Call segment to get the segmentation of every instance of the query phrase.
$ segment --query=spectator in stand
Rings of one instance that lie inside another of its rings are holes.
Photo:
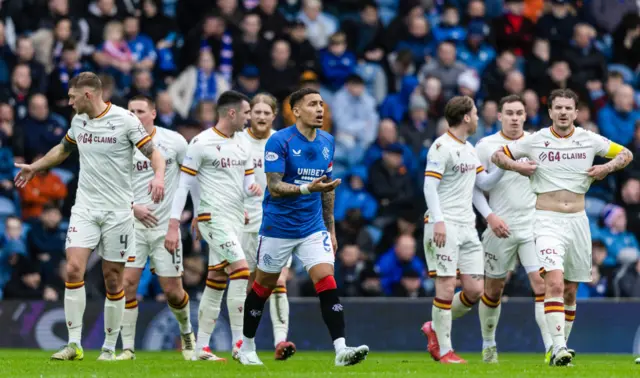
[[[420,16],[421,17],[414,17],[408,21],[408,35],[402,40],[398,41],[394,51],[408,50],[411,51],[413,58],[413,64],[417,67],[421,66],[427,60],[434,55],[436,49],[437,43],[429,29],[429,25],[426,19]]]
[[[364,53],[364,56],[359,58],[355,73],[363,78],[367,90],[374,98],[377,105],[380,105],[386,97],[388,93],[388,87],[387,78],[384,69],[384,53],[381,47],[375,46]]]
[[[8,282],[10,281],[16,266],[20,258],[27,256],[26,246],[22,237],[22,223],[18,217],[10,216],[4,221],[5,225],[4,234],[0,236],[0,299],[2,299],[4,295],[4,291]]]
[[[385,295],[392,295],[394,285],[400,283],[405,269],[411,269],[419,274],[422,279],[426,270],[426,265],[416,255],[416,241],[411,235],[401,235],[397,240],[394,247],[389,250],[383,255],[379,259],[376,264],[376,269],[380,274],[383,291]]]
[[[477,72],[472,69],[467,69],[458,77],[457,82],[458,91],[456,92],[460,95],[467,96],[475,99],[478,92],[480,88],[480,79]]]
[[[467,68],[460,62],[456,60],[456,47],[454,43],[446,41],[438,45],[437,55],[437,59],[433,60],[424,66],[421,70],[419,76],[421,80],[429,76],[433,76],[439,78],[442,84],[442,88],[445,99],[448,100],[456,94],[457,88],[457,79]]]
[[[615,205],[609,204],[604,209],[600,219],[601,228],[598,233],[598,237],[604,242],[607,252],[607,256],[603,264],[606,266],[615,266],[618,262],[618,257],[623,250],[630,249],[634,251],[635,258],[640,258],[640,246],[637,239],[631,232],[627,231],[627,214],[623,207]]]
[[[486,67],[496,58],[496,51],[486,40],[488,26],[481,21],[473,20],[467,27],[467,37],[464,43],[459,44],[457,51],[457,60],[469,68],[475,70],[481,77]]]
[[[159,43],[163,41],[169,41],[173,39],[169,35],[175,34],[177,30],[177,26],[174,18],[166,16],[162,10],[162,0],[142,0],[142,12],[140,16],[140,29],[141,33],[147,36],[151,39],[158,49],[160,49]]]
[[[392,119],[386,118],[381,120],[378,128],[378,132],[376,140],[368,149],[363,160],[363,164],[368,167],[377,161],[382,158],[383,152],[387,147],[393,144],[397,144],[401,146],[403,150],[403,163],[412,173],[417,167],[415,157],[408,146],[398,143],[398,131],[396,123]]]
[[[613,98],[613,104],[610,104],[601,109],[598,115],[598,122],[601,134],[606,137],[619,144],[626,145],[630,143],[634,136],[636,128],[636,122],[640,120],[640,110],[635,109],[634,97],[635,93],[632,87],[628,85],[622,85],[616,91]]]
[[[14,121],[14,110],[8,103],[0,103],[0,138],[3,147],[8,147],[11,149],[15,163],[25,163],[24,154],[24,130],[20,127],[16,127]]]
[[[288,38],[291,50],[291,60],[295,62],[296,66],[301,70],[307,70],[318,71],[317,52],[308,40],[306,26],[301,20],[294,20],[290,25],[288,31]]]
[[[624,64],[632,70],[637,70],[640,63],[640,15],[637,13],[629,13],[624,16],[613,35],[613,60],[615,63]]]
[[[336,154],[338,155],[342,154],[354,163],[358,163],[362,158],[366,149],[375,140],[379,121],[375,100],[370,94],[366,92],[363,79],[359,75],[352,74],[347,78],[346,83],[336,94],[333,101],[333,115],[335,124]]]
[[[310,71],[305,71],[300,77],[299,88],[311,88],[320,91],[320,84],[317,73]],[[289,94],[281,103],[282,105],[282,114],[284,126],[289,126],[295,124],[296,121],[291,109],[289,102]],[[323,130],[327,132],[332,132],[333,125],[331,108],[326,100],[323,104],[324,111],[322,131]]]
[[[478,122],[478,126],[475,134],[468,139],[476,142],[488,135],[492,135],[500,130],[500,126],[498,118],[498,103],[493,100],[488,100],[483,104],[482,109]]]
[[[158,126],[164,127],[172,130],[176,130],[177,126],[183,123],[184,119],[174,110],[172,99],[170,95],[167,91],[162,91],[157,94],[156,99],[156,110],[157,114],[155,122]]]
[[[121,20],[122,10],[117,7],[114,0],[98,0],[89,4],[88,10],[88,14],[86,19],[89,27],[89,38],[88,42],[91,46],[96,47],[100,45],[103,41],[104,36],[103,32],[109,22]]]
[[[237,0],[216,0],[216,7],[225,21],[228,26],[230,27],[233,34],[237,34],[239,31],[237,26],[241,24],[243,17],[243,12],[240,8]]]
[[[18,122],[22,120],[28,115],[28,98],[33,92],[31,75],[29,66],[20,62],[13,68],[10,87],[0,93],[0,101],[5,102],[14,108],[15,114],[15,118]]]
[[[573,81],[580,86],[586,86],[589,88],[598,85],[601,89],[607,73],[606,60],[603,54],[595,47],[594,42],[596,36],[596,32],[594,28],[586,23],[576,24],[570,48],[565,49],[563,56],[569,64],[573,75]]]
[[[329,91],[334,92],[343,87],[347,79],[355,70],[357,62],[355,54],[347,49],[347,44],[346,35],[342,32],[337,32],[330,37],[327,49],[320,52],[320,64],[322,83]]]
[[[151,98],[155,98],[156,94],[156,86],[151,72],[144,69],[139,69],[141,70],[134,71],[132,84],[127,92],[125,97],[129,100],[134,97],[139,95],[143,95]]]
[[[207,100],[203,100],[198,103],[195,110],[195,120],[199,123],[200,131],[215,126],[216,120],[216,103],[212,101]]]
[[[501,93],[504,89],[504,83],[508,73],[515,69],[516,63],[516,56],[510,50],[505,50],[499,54],[495,61],[489,64],[485,70],[481,79],[482,85],[483,97],[489,97],[497,93]]]
[[[187,67],[191,65],[197,65],[199,60],[201,50],[208,49],[213,56],[214,62],[218,62],[218,68],[220,72],[226,75],[232,72],[233,68],[233,51],[237,44],[234,39],[224,19],[218,13],[211,13],[206,15],[200,24],[196,27],[192,28],[185,36],[184,44],[180,52],[180,62],[181,72]]]
[[[392,291],[391,295],[395,297],[415,298],[422,297],[426,297],[429,295],[423,286],[423,280],[421,272],[416,271],[413,267],[403,268],[402,275],[400,281],[396,283],[392,286]]]
[[[102,97],[105,102],[110,102],[115,105],[127,108],[127,102],[125,98],[119,95],[116,91],[117,90],[115,80],[112,76],[104,73],[98,75],[102,83]]]
[[[541,96],[541,103],[546,106],[547,104],[547,97],[554,89],[565,89],[575,87],[573,84],[572,72],[568,63],[562,60],[558,60],[553,62],[550,66],[547,76],[538,80],[540,84],[540,88],[538,92]]]
[[[590,97],[592,101],[595,112],[598,112],[603,108],[612,102],[615,92],[624,84],[624,80],[623,76],[621,72],[614,70],[608,72],[606,81],[604,87],[597,90],[590,91]]]
[[[365,167],[358,166],[351,169],[344,179],[345,184],[340,186],[337,190],[336,194],[335,213],[335,221],[340,222],[345,219],[349,210],[355,209],[359,209],[360,213],[366,222],[371,222],[376,215],[378,204],[373,196],[367,192],[365,188],[367,179],[367,172]]]
[[[372,263],[367,263],[366,267],[361,273],[360,277],[362,294],[360,294],[364,297],[376,297],[382,295],[382,289],[379,275],[375,267]]]
[[[140,22],[138,17],[132,16],[127,16],[124,20],[123,27],[125,40],[126,40],[133,59],[133,70],[144,70],[153,71],[157,59],[157,55],[153,40],[148,36],[140,33]]]
[[[130,84],[130,74],[133,69],[136,62],[128,43],[125,38],[123,24],[118,21],[111,21],[105,26],[104,33],[104,42],[93,55],[94,61],[103,69],[113,75],[119,87],[124,88]]]
[[[491,35],[490,39],[499,52],[507,50],[512,50],[517,57],[525,57],[530,53],[534,37],[535,27],[534,23],[523,15],[524,11],[524,0],[505,0],[505,14],[500,17],[493,19],[491,27]]]
[[[352,208],[347,210],[343,220],[337,222],[336,231],[338,241],[338,245],[345,245],[352,244],[357,245],[364,255],[370,260],[374,256],[374,242],[372,236],[366,227],[367,222],[358,208]]]
[[[19,189],[19,193],[21,201],[22,215],[22,219],[26,221],[36,221],[41,214],[46,203],[60,203],[64,200],[68,193],[67,188],[58,176],[48,171],[41,171],[33,177],[25,187]],[[34,161],[42,157],[42,155],[34,157]]]
[[[593,265],[591,271],[592,281],[587,283],[584,282],[580,283],[576,294],[576,298],[584,299],[591,298],[601,298],[606,297],[608,292],[609,280],[607,276],[602,276],[597,265]]]
[[[337,253],[336,266],[336,277],[338,278],[337,283],[340,297],[356,297],[361,296],[361,274],[365,267],[365,264],[362,260],[362,254],[358,246],[353,244],[349,244],[342,247]]]
[[[291,55],[291,50],[289,42],[283,39],[278,39],[273,43],[271,51],[271,58],[269,62],[260,68],[262,85],[264,89],[276,97],[280,102],[294,90],[300,74],[298,69],[290,59]]]
[[[584,3],[591,17],[593,17],[594,25],[600,30],[606,33],[613,33],[616,27],[620,22],[625,14],[631,13],[638,14],[640,11],[639,6],[636,1],[630,0],[619,1],[601,0],[591,0]]]
[[[371,165],[368,176],[369,187],[368,190],[376,199],[380,205],[378,216],[396,218],[401,208],[405,206],[409,206],[413,205],[415,192],[414,184],[409,171],[403,163],[403,153],[407,147],[395,142],[385,148],[381,159]]]
[[[4,144],[10,140],[5,137],[4,131],[2,129],[4,125],[0,125],[0,135],[2,136],[0,139],[0,196],[4,197],[12,201],[14,200],[14,187],[13,183],[14,169],[14,158],[11,147],[10,145]]]
[[[27,161],[33,161],[34,157],[38,155],[44,155],[52,148],[57,145],[64,136],[67,129],[66,120],[60,116],[50,113],[47,98],[41,94],[35,94],[30,97],[28,116],[19,124],[26,136],[24,145]]]
[[[536,92],[530,89],[527,89],[522,96],[525,103],[526,118],[525,125],[525,129],[531,131],[536,131],[541,129],[550,125],[550,120],[547,109],[540,109],[540,101]],[[581,116],[581,112],[579,112],[578,118],[585,120],[584,116]]]
[[[270,46],[268,41],[262,38],[261,29],[261,20],[259,15],[253,11],[244,15],[240,26],[242,31],[241,36],[238,41],[237,46],[234,52],[234,71],[239,72],[246,65],[250,65],[257,66],[261,64],[264,57],[268,56],[270,50]]]
[[[173,105],[176,110],[181,117],[186,118],[199,102],[205,100],[215,100],[225,91],[229,89],[229,85],[220,73],[215,70],[216,67],[214,57],[209,49],[203,49],[200,53],[197,66],[192,66],[183,71],[169,87],[167,91],[171,97]]]
[[[540,96],[544,94],[541,92],[547,89],[544,84],[544,80],[538,80],[541,78],[546,78],[548,74],[550,64],[551,54],[549,41],[544,39],[536,39],[533,44],[532,53],[526,58],[525,65],[525,77],[530,78],[537,78],[537,80],[531,80],[529,87]]]
[[[242,68],[239,72],[234,89],[235,90],[246,95],[250,98],[252,98],[259,93],[263,91],[260,86],[260,73],[257,67],[252,65],[247,65]]]
[[[428,105],[423,96],[412,96],[409,105],[409,115],[407,120],[400,125],[399,129],[400,139],[408,146],[410,147],[415,156],[419,156],[422,150],[430,145],[435,134],[435,126],[429,122],[427,117]]]
[[[550,41],[551,52],[553,56],[558,56],[562,54],[565,49],[569,47],[570,43],[570,36],[574,33],[574,28],[578,22],[578,18],[573,13],[569,0],[552,0],[550,10],[539,18],[536,24],[536,37]]]
[[[54,204],[49,203],[44,205],[39,221],[34,223],[27,236],[27,244],[31,261],[37,262],[40,267],[40,273],[45,283],[56,281],[61,263],[65,258],[66,229],[61,228],[61,224],[62,216],[60,211]]]
[[[617,297],[636,298],[640,297],[640,258],[634,263],[625,265],[620,270],[615,279],[614,285]]]
[[[284,34],[284,29],[287,24],[287,21],[283,14],[278,9],[278,0],[259,0],[258,6],[254,10],[260,15],[262,27],[261,30],[262,37],[269,41],[272,41],[276,38]]]
[[[67,119],[71,119],[71,113],[72,109],[68,104],[68,83],[70,79],[76,76],[81,72],[86,71],[87,67],[81,63],[77,46],[74,41],[68,41],[62,44],[61,58],[59,63],[54,69],[49,76],[49,82],[47,95],[52,111],[62,116]]]
[[[419,84],[418,79],[412,75],[407,75],[402,79],[400,90],[398,93],[389,94],[383,102],[380,108],[380,118],[390,118],[396,123],[402,122],[406,117],[410,98],[415,91]]]
[[[446,4],[443,9],[440,18],[440,22],[437,26],[433,28],[433,35],[436,43],[439,44],[444,41],[449,41],[453,42],[457,45],[461,45],[466,38],[468,30],[460,26],[460,16],[458,8],[454,5]]]
[[[322,12],[322,2],[319,0],[302,0],[302,9],[296,18],[304,22],[307,28],[307,35],[312,46],[317,50],[324,49],[328,45],[330,37],[338,31],[339,24],[332,15]]]
[[[591,116],[591,111],[588,104],[585,102],[579,102],[578,107],[578,115],[575,121],[576,126],[578,126],[596,133],[596,134],[600,134],[599,127],[592,121]]]
[[[354,19],[346,19],[342,25],[342,29],[345,33],[347,37],[348,49],[359,56],[363,54],[368,50],[375,46],[382,46],[384,35],[384,27],[380,21],[378,15],[377,3],[366,0],[360,9],[358,17]]]
[[[16,56],[14,64],[25,64],[29,66],[32,80],[32,89],[37,92],[46,92],[47,88],[47,74],[44,66],[35,59],[35,51],[33,41],[27,36],[20,36],[16,42]]]

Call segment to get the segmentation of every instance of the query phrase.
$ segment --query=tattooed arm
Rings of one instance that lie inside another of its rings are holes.
[[[331,236],[331,241],[334,254],[335,254],[338,248],[337,239],[335,231],[334,211],[335,195],[335,189],[330,191],[321,193],[323,214],[323,218],[325,226],[327,230]]]
[[[493,153],[491,160],[495,165],[502,169],[514,171],[517,166],[516,161],[507,156],[502,148]]]
[[[164,199],[164,192],[165,160],[161,153],[155,148],[153,143],[150,138],[147,142],[139,146],[138,149],[151,161],[151,165],[154,172],[155,176],[149,184],[149,191],[155,204],[158,203]]]
[[[293,184],[286,183],[282,181],[284,174],[275,172],[266,172],[267,181],[267,185],[270,193],[274,198],[284,197],[297,196],[302,194],[300,190],[300,186]]]
[[[623,149],[610,161],[604,165],[608,168],[609,172],[610,173],[624,168],[633,161],[633,155],[629,149],[623,147]]]
[[[613,159],[605,164],[593,166],[587,170],[588,175],[598,180],[602,180],[609,174],[613,172],[625,168],[633,159],[633,154],[625,147],[612,143],[611,151],[609,151],[604,157],[613,157]]]

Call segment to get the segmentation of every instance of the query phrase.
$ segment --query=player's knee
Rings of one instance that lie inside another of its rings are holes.
[[[124,285],[125,295],[128,298],[135,298],[137,293],[138,282],[136,280],[129,277],[125,277],[124,281]]]
[[[470,302],[474,303],[478,301],[482,295],[484,290],[483,290],[482,286],[478,286],[474,285],[473,287],[463,289],[465,296]]]
[[[455,292],[456,284],[456,277],[436,277],[436,281],[435,285],[436,289],[436,296],[441,299],[446,300],[452,300]]]
[[[67,276],[67,282],[79,282],[84,280],[85,267],[83,265],[73,259],[69,259],[66,263],[65,267]]]
[[[279,274],[277,273],[267,273],[259,271],[256,275],[255,282],[259,284],[259,285],[269,289],[273,289],[276,287],[279,276]]]
[[[576,301],[577,288],[577,284],[567,283],[565,283],[564,288],[564,296],[563,294],[565,304],[574,304]]]
[[[560,275],[550,275],[554,272],[548,272],[546,278],[545,276],[545,281],[546,293],[554,297],[564,297],[564,283]]]
[[[500,298],[504,289],[505,285],[504,280],[486,278],[484,293],[491,298]]]

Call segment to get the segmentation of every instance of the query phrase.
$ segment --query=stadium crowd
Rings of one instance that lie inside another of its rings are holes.
[[[141,93],[157,100],[157,125],[179,131],[188,140],[215,122],[216,96],[230,88],[251,96],[266,90],[282,101],[301,86],[319,88],[325,100],[324,128],[336,137],[335,174],[344,179],[337,191],[335,215],[339,246],[336,261],[336,277],[342,296],[433,297],[435,284],[427,277],[422,244],[422,218],[426,207],[422,191],[426,155],[432,141],[449,127],[443,117],[444,102],[458,93],[475,97],[481,118],[472,143],[499,130],[497,102],[506,94],[521,94],[527,106],[526,130],[533,131],[549,125],[546,97],[553,88],[571,88],[580,94],[578,124],[627,147],[639,157],[640,143],[640,12],[636,0],[324,0],[94,0],[26,0],[0,2],[0,290],[0,299],[61,299],[65,282],[64,251],[66,228],[77,185],[78,160],[76,155],[57,168],[41,174],[20,190],[13,187],[14,162],[32,162],[64,138],[72,114],[67,102],[68,79],[85,70],[99,73],[105,86],[105,99],[126,108],[128,99]],[[640,164],[636,160],[629,168],[593,185],[586,198],[593,239],[593,281],[579,287],[579,297],[640,297]],[[183,214],[184,285],[196,299],[206,277],[205,245],[193,241],[188,225],[192,215],[190,209]],[[105,295],[98,257],[90,260],[86,280],[87,296],[101,299]],[[301,266],[295,264],[288,286],[289,295],[316,295]],[[532,296],[524,269],[509,275],[505,296]],[[157,281],[147,267],[138,293],[141,298],[163,300]],[[283,101],[275,127],[280,128],[295,122],[288,103]],[[486,227],[478,216],[478,231]]]

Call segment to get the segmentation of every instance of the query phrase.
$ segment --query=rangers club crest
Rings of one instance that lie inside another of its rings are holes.
[[[329,160],[329,149],[326,147],[324,147],[322,151],[323,157],[324,155],[325,160]]]

